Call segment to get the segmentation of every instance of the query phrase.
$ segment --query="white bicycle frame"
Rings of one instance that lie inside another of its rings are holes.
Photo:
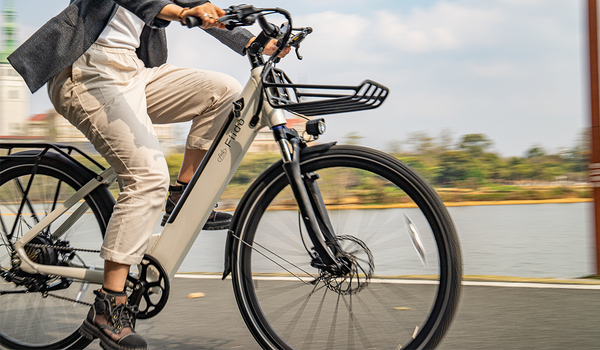
[[[173,278],[207,220],[209,215],[230,181],[260,129],[266,126],[271,127],[287,124],[283,110],[275,109],[259,97],[262,93],[262,82],[261,77],[264,67],[253,68],[249,81],[242,92],[243,106],[239,114],[229,119],[223,133],[214,142],[213,146],[195,175],[188,189],[187,199],[180,207],[175,221],[167,223],[163,231],[152,236],[146,254],[153,256],[161,263],[169,275],[169,279]],[[110,184],[116,180],[116,174],[109,168],[90,181],[21,237],[13,246],[21,261],[21,269],[25,272],[66,277],[101,284],[103,280],[103,270],[96,268],[72,267],[38,264],[30,260],[25,251],[25,245],[98,186],[105,184]],[[55,236],[61,236],[89,207],[83,203],[55,232]],[[259,122],[253,128],[249,125],[261,102]],[[289,157],[290,153],[287,143],[283,140],[279,145],[285,158]]]

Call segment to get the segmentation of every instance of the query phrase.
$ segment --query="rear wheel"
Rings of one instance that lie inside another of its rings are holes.
[[[0,308],[0,345],[10,349],[43,349],[84,348],[90,341],[81,337],[77,331],[85,317],[94,298],[92,290],[99,287],[88,283],[60,277],[26,273],[19,269],[19,262],[12,248],[12,244],[80,188],[94,177],[93,173],[70,162],[63,156],[53,153],[47,153],[36,167],[33,157],[5,156],[0,162]],[[73,207],[25,247],[29,258],[36,263],[69,266],[101,267],[103,262],[97,251],[100,246],[115,200],[105,186],[100,186]],[[59,226],[79,209],[84,212],[80,218],[64,232],[60,232]]]
[[[335,146],[327,148],[304,149],[301,159],[302,174],[306,176],[313,172],[319,175],[318,184],[339,243],[345,251],[352,268],[344,276],[334,276],[320,269],[310,240],[300,219],[297,206],[281,164],[276,164],[259,177],[241,203],[234,223],[233,282],[238,305],[251,332],[264,349],[418,349],[431,348],[438,344],[450,324],[458,302],[461,279],[461,260],[459,244],[452,221],[438,196],[422,178],[404,164],[384,153],[359,147]]]

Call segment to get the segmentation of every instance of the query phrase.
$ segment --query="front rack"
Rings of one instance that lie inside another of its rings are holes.
[[[307,116],[314,116],[372,109],[379,107],[390,93],[388,88],[374,81],[366,80],[358,86],[319,85],[303,84],[294,84],[283,71],[271,66],[262,76],[263,90],[269,104],[274,108],[280,108],[296,114]]]

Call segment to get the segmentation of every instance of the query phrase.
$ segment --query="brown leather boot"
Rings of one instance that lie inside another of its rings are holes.
[[[100,338],[100,345],[107,350],[147,350],[147,344],[145,340],[134,331],[135,323],[135,314],[137,314],[137,308],[132,306],[127,303],[127,297],[126,293],[109,293],[102,290],[95,290],[96,298],[89,312],[80,329],[80,333],[85,337],[89,339]]]
[[[202,230],[220,230],[229,228],[233,217],[231,214],[222,212],[217,212],[213,210],[210,215]],[[180,184],[182,185],[169,186],[169,195],[165,207],[165,213],[161,222],[161,226],[165,226],[178,201],[179,201],[187,184]]]

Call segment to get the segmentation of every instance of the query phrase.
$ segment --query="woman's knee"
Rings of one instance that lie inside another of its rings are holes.
[[[215,88],[216,97],[221,100],[223,104],[232,102],[238,99],[242,91],[242,86],[236,79],[229,75],[222,73],[216,72],[212,72],[212,75],[210,76],[212,83]]]
[[[225,75],[224,82],[228,88],[228,94],[236,97],[240,95],[242,91],[242,86],[237,79],[234,78],[228,75]]]
[[[163,155],[158,154],[147,158],[146,161],[139,162],[133,167],[128,167],[126,172],[119,174],[124,186],[124,192],[128,192],[132,194],[136,193],[142,197],[148,198],[149,200],[158,198],[163,199],[166,197],[170,180],[168,166]]]

